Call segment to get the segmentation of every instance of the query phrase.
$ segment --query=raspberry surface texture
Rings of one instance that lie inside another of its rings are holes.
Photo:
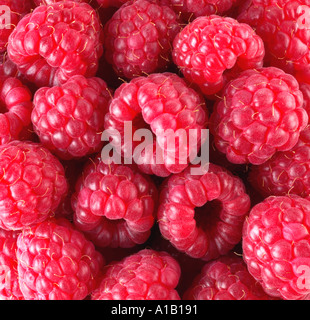
[[[307,128],[301,132],[300,137],[294,148],[284,152],[278,152],[270,159],[263,164],[251,167],[249,176],[249,180],[252,184],[263,196],[295,194],[305,198],[310,196],[310,129],[308,125]]]
[[[34,108],[31,116],[34,129],[44,146],[45,146],[59,157],[67,160],[69,159],[80,158],[99,151],[102,147],[101,134],[104,129],[104,117],[108,110],[108,105],[111,98],[111,93],[105,82],[101,79],[96,77],[87,78],[79,75],[70,78],[67,82],[60,86],[48,87],[43,87],[37,90],[34,97]]]
[[[272,67],[268,67],[255,70],[248,70],[243,72],[236,78],[227,84],[215,109],[211,116],[210,125],[210,129],[214,135],[216,147],[222,152],[226,154],[228,161],[235,163],[251,163],[257,165],[262,164],[270,158],[278,151],[285,151],[289,150],[295,146],[297,142],[301,132],[306,126],[308,122],[308,116],[306,111],[303,107],[303,96],[299,88],[298,83],[294,77],[280,69]]]
[[[98,68],[98,60],[103,53],[102,38],[102,31],[99,19],[95,11],[89,4],[70,1],[38,6],[32,12],[21,19],[16,27],[10,35],[7,48],[10,59],[17,65],[20,72],[24,74],[29,81],[33,82],[38,86],[51,86],[61,84],[74,75],[83,75],[87,77],[94,76]]]
[[[226,82],[229,73],[236,73],[246,69],[258,68],[263,66],[263,60],[265,52],[263,41],[254,31],[249,25],[240,23],[233,18],[214,15],[199,17],[184,27],[175,38],[173,44],[173,60],[183,74],[185,78],[194,83],[199,87],[204,94],[209,95],[213,95],[220,91]]]
[[[43,221],[48,218],[58,206],[61,200],[67,191],[67,183],[64,174],[64,170],[59,160],[40,144],[31,142],[13,141],[0,147],[0,166],[1,170],[0,187],[0,228],[11,230],[25,228]]]
[[[96,251],[94,245],[80,232],[74,229],[68,220],[47,220],[31,228],[24,229],[17,238],[17,249],[18,269],[20,288],[26,300],[83,300],[97,285],[98,278],[101,269],[104,263],[104,259],[100,253]]]
[[[266,51],[265,63],[274,66],[278,67],[289,73],[295,75],[299,81],[309,82],[309,77],[310,69],[309,65],[310,59],[310,52],[309,47],[310,41],[308,36],[309,30],[309,19],[310,3],[306,0],[298,0],[294,1],[286,0],[269,0],[265,1],[255,0],[250,0],[245,2],[239,15],[237,20],[248,24],[254,28],[256,32],[263,40],[265,45]]]
[[[0,144],[2,145],[14,140],[26,140],[31,134],[32,129],[31,122],[31,114],[33,105],[32,102],[32,93],[21,81],[14,77],[0,76]]]
[[[250,274],[247,269],[246,265],[241,257],[233,254],[230,254],[220,257],[215,260],[206,263],[201,272],[195,279],[192,285],[185,293],[183,297],[184,300],[268,300],[270,297],[265,293],[263,289]]]
[[[17,259],[16,255],[17,247],[17,238],[20,232],[16,231],[11,231],[0,229],[0,285],[1,283],[0,292],[0,300],[25,300],[19,286],[17,266]]]
[[[148,176],[142,174],[134,168],[125,165],[109,164],[105,164],[98,156],[93,163],[93,160],[87,165],[76,185],[76,192],[72,198],[72,205],[74,209],[74,224],[81,230],[85,232],[88,236],[97,246],[104,247],[121,247],[128,248],[146,242],[150,235],[154,222],[154,217],[157,204],[157,190],[154,184]]]
[[[100,285],[92,294],[92,300],[181,300],[175,289],[178,283],[180,275],[180,267],[177,261],[171,257],[167,252],[159,252],[149,249],[145,249],[123,259],[122,261],[113,263],[105,268],[102,280]]]
[[[161,74],[157,73],[152,74],[147,77],[138,77],[133,79],[128,83],[122,84],[116,91],[109,107],[109,111],[105,118],[105,128],[113,137],[113,129],[121,134],[121,142],[117,134],[111,143],[122,150],[124,157],[131,155],[139,143],[137,138],[133,139],[138,129],[151,129],[154,139],[146,142],[152,148],[144,148],[147,150],[137,159],[140,170],[148,174],[154,174],[158,176],[165,177],[173,173],[180,172],[186,168],[189,162],[189,157],[192,150],[189,145],[189,141],[184,142],[182,139],[178,139],[178,130],[186,132],[187,136],[192,129],[191,134],[197,133],[197,147],[199,146],[201,129],[206,128],[208,120],[208,111],[206,107],[206,103],[202,96],[189,87],[184,80],[175,74],[166,72]],[[130,120],[132,124],[132,134],[125,131],[124,124]],[[176,138],[172,145],[167,142],[174,132]],[[132,144],[132,152],[129,152],[127,146],[129,140]],[[167,130],[171,130],[171,136]],[[167,136],[164,132],[168,132]]]
[[[146,74],[165,71],[171,60],[171,49],[173,39],[180,30],[180,24],[174,11],[170,7],[160,5],[155,1],[138,0],[134,1],[129,1],[116,11],[112,18],[108,21],[104,28],[105,40],[104,44],[105,48],[105,56],[108,62],[112,64],[116,73],[120,76],[129,79]]]
[[[242,180],[217,165],[210,164],[207,173],[200,175],[191,175],[191,165],[181,173],[170,176],[161,188],[160,199],[160,204],[157,216],[158,224],[163,237],[167,239],[179,250],[195,258],[200,258],[207,261],[214,259],[229,252],[241,239],[244,220],[250,209],[250,199],[246,192],[245,187]]]
[[[309,229],[310,201],[295,195],[289,196],[271,196],[267,198],[262,202],[253,207],[244,225],[242,247],[243,245],[243,256],[249,271],[255,279],[259,281],[267,293],[272,296],[290,300],[306,299],[310,292],[309,287],[305,282],[307,275],[303,273],[309,271],[310,263],[309,254],[310,250],[309,245]]]

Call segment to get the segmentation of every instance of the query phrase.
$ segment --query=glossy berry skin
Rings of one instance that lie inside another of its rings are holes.
[[[289,196],[270,196],[260,203],[253,207],[244,225],[242,246],[243,248],[243,256],[249,271],[256,280],[260,282],[266,292],[272,296],[290,300],[306,299],[310,292],[307,278],[310,265],[310,241],[309,234],[310,226],[309,222],[310,212],[310,201],[295,195]]]
[[[23,73],[28,80],[34,83],[39,87],[44,86],[51,86],[61,84],[74,75],[83,75],[87,77],[91,77],[95,75],[98,67],[98,60],[102,54],[102,32],[99,20],[95,11],[89,4],[69,1],[65,2],[38,6],[29,14],[22,19],[9,37],[8,52],[10,59],[17,65],[20,72]]]
[[[166,72],[161,74],[157,73],[152,74],[147,77],[138,77],[133,79],[128,83],[123,84],[116,90],[109,107],[109,111],[105,118],[105,128],[110,134],[113,139],[110,143],[121,150],[126,158],[129,152],[127,144],[130,138],[132,145],[132,154],[140,143],[135,136],[135,132],[139,129],[150,129],[153,135],[153,139],[147,144],[153,144],[147,153],[142,155],[143,159],[139,158],[138,161],[134,158],[140,170],[147,174],[153,174],[157,176],[165,177],[173,173],[182,172],[189,162],[189,155],[192,150],[188,143],[180,142],[177,138],[173,143],[172,147],[167,144],[169,138],[169,134],[165,136],[164,132],[170,129],[176,134],[180,128],[189,136],[190,129],[196,132],[199,140],[202,128],[206,128],[208,119],[208,113],[205,102],[202,96],[189,87],[184,80],[175,74]],[[132,136],[124,131],[124,123],[131,120],[132,126]],[[115,129],[120,133],[120,138],[112,133]],[[160,160],[156,159],[156,150],[159,154],[159,149],[162,150],[160,157],[157,155]],[[182,153],[180,158],[180,149]],[[200,141],[197,140],[198,146]],[[156,140],[158,144],[156,147]]]
[[[9,35],[10,35],[22,17],[29,13],[32,7],[32,1],[30,0],[21,1],[9,0],[1,0],[1,6],[7,6],[8,11],[2,11],[1,21],[0,36],[0,53],[4,53],[6,51],[8,42]]]
[[[0,290],[0,300],[25,300],[19,286],[18,275],[17,267],[18,263],[16,256],[17,246],[17,238],[20,232],[18,231],[11,231],[0,229],[0,281],[1,285]]]
[[[37,90],[34,97],[34,107],[31,118],[35,131],[39,137],[41,142],[50,150],[62,159],[68,160],[80,158],[99,151],[102,146],[101,136],[104,126],[104,117],[108,109],[108,105],[111,98],[111,93],[108,88],[106,83],[102,79],[95,77],[89,78],[79,75],[70,78],[67,82],[60,86],[48,87],[43,87]]]
[[[183,74],[185,78],[194,83],[199,87],[204,94],[209,95],[215,94],[220,91],[226,82],[229,73],[234,73],[247,69],[262,67],[265,52],[263,42],[260,37],[256,35],[254,31],[249,25],[240,23],[235,19],[228,17],[222,17],[214,15],[199,17],[184,27],[175,38],[173,44],[173,60]]]
[[[150,235],[154,222],[154,217],[157,203],[157,190],[154,184],[147,176],[142,174],[134,168],[125,165],[109,164],[105,164],[99,156],[87,165],[76,185],[76,192],[72,198],[72,206],[74,210],[74,222],[77,228],[85,232],[90,239],[99,247],[117,247],[128,248],[146,242]]]
[[[100,285],[92,294],[92,300],[181,300],[175,289],[178,283],[180,276],[180,267],[177,261],[171,257],[167,252],[160,252],[150,249],[145,249],[126,257],[122,261],[112,263],[104,269],[104,273]]]
[[[224,89],[220,100],[217,104],[211,117],[210,129],[214,135],[215,139],[215,145],[221,152],[225,153],[228,160],[233,163],[251,163],[257,165],[262,164],[270,158],[278,151],[285,151],[291,149],[297,143],[300,133],[306,126],[308,122],[308,117],[307,113],[303,107],[303,97],[299,87],[298,83],[294,77],[277,68],[270,67],[253,70],[248,70],[243,72],[235,79],[228,83]]]
[[[257,34],[263,39],[266,50],[266,56],[265,61],[266,65],[276,66],[293,75],[301,82],[308,82],[310,70],[309,64],[310,58],[310,52],[309,47],[310,41],[308,36],[309,30],[309,15],[310,3],[306,0],[298,0],[294,1],[286,0],[268,0],[264,1],[258,0],[248,0],[242,6],[238,17],[238,21],[246,23],[255,29]]]
[[[119,76],[131,79],[134,77],[152,73],[165,71],[171,60],[171,53],[172,41],[180,29],[180,25],[177,19],[177,16],[173,10],[166,6],[161,6],[154,1],[140,0],[135,1],[129,1],[119,8],[105,26],[104,30],[105,38],[104,47],[105,45],[105,55],[107,60],[113,67],[115,71]]]
[[[158,210],[157,219],[162,236],[168,240],[179,250],[194,258],[200,258],[206,261],[214,259],[229,252],[241,239],[242,233],[242,227],[246,216],[250,208],[250,199],[246,192],[245,187],[242,180],[217,165],[210,164],[207,172],[200,175],[193,175],[191,172],[192,165],[185,169],[182,173],[171,175],[162,186],[160,196],[160,205]]]
[[[304,198],[310,196],[310,127],[308,126],[301,132],[300,137],[296,145],[290,150],[283,152],[278,152],[270,159],[263,164],[251,167],[249,176],[249,180],[255,189],[259,191],[263,196],[278,195],[296,194]]]
[[[21,81],[14,77],[0,76],[0,144],[2,145],[14,140],[25,140],[31,135],[31,114],[33,105],[32,102],[32,94],[28,88]]]
[[[83,2],[88,3],[92,2],[89,0],[33,0],[36,6],[43,5],[49,5],[59,2],[65,2],[63,1],[67,2],[69,1],[81,3]]]
[[[246,265],[241,257],[231,253],[218,258],[205,264],[200,273],[195,279],[190,287],[185,293],[182,300],[268,300],[269,296],[264,291],[254,278],[249,273]]]
[[[0,147],[0,166],[1,170],[0,177],[0,228],[11,230],[20,230],[43,221],[48,218],[57,207],[67,191],[67,183],[64,174],[64,170],[58,159],[39,143],[14,141]]]
[[[100,270],[104,263],[104,259],[100,253],[96,251],[94,245],[80,232],[74,229],[68,220],[47,220],[30,228],[25,228],[18,237],[17,242],[17,249],[18,269],[20,288],[26,300],[83,300],[97,285]]]

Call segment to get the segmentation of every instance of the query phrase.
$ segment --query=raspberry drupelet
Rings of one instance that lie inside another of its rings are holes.
[[[112,64],[116,73],[120,76],[129,79],[134,77],[152,73],[165,71],[172,60],[171,55],[172,41],[181,28],[174,11],[166,6],[162,6],[155,1],[139,0],[134,1],[129,1],[119,8],[105,26],[104,31],[105,39],[104,43],[105,49],[105,56],[108,62]]]
[[[92,242],[86,239],[84,235],[73,227],[67,219],[58,219],[56,220],[47,220],[30,228],[25,228],[19,235],[17,241],[17,248],[18,272],[20,288],[26,300],[83,300],[98,286],[100,273],[104,263],[104,258],[95,248]]]
[[[286,73],[282,70],[274,67],[267,67],[253,70],[248,70],[243,72],[236,78],[228,83],[215,107],[210,119],[210,130],[214,134],[215,144],[219,151],[225,153],[228,160],[233,163],[240,164],[249,163],[257,165],[262,164],[270,158],[278,151],[286,151],[294,147],[298,140],[301,132],[306,126],[308,122],[308,116],[306,111],[303,106],[303,96],[298,83],[292,75]]]
[[[34,106],[31,117],[34,129],[43,145],[59,157],[66,160],[81,158],[87,155],[98,152],[102,147],[101,135],[104,129],[104,117],[108,110],[108,105],[112,95],[106,83],[100,78],[96,77],[86,78],[80,75],[71,77],[64,85],[50,87],[43,87],[37,90],[34,96]]]
[[[17,65],[20,72],[30,81],[34,83],[39,87],[44,86],[51,86],[61,84],[74,75],[83,75],[87,77],[94,76],[98,68],[98,61],[103,52],[102,39],[102,30],[99,19],[96,12],[89,4],[69,1],[46,5],[42,5],[37,7],[30,13],[20,20],[18,24],[11,34],[9,38],[7,51],[11,60]]]
[[[127,165],[109,164],[105,164],[98,155],[97,158],[86,165],[76,185],[76,192],[72,198],[72,206],[74,210],[74,222],[77,228],[81,230],[99,247],[115,247],[129,248],[139,244],[145,243],[151,234],[151,230],[154,224],[154,219],[157,202],[157,189],[151,179],[146,175],[142,174],[135,168]]]
[[[194,151],[189,144],[189,138],[185,141],[178,137],[178,132],[185,132],[187,137],[191,134],[197,134],[197,149],[201,144],[201,129],[206,128],[208,120],[208,112],[204,98],[199,94],[187,85],[185,81],[176,74],[166,72],[161,74],[157,73],[152,74],[147,77],[138,77],[133,79],[128,83],[123,84],[116,90],[109,107],[109,111],[105,118],[105,131],[110,132],[113,139],[111,143],[120,148],[125,158],[128,151],[127,144],[128,139],[132,144],[132,149],[133,153],[139,144],[138,139],[133,139],[137,130],[142,128],[151,129],[154,139],[145,143],[152,144],[149,148],[145,148],[145,153],[138,159],[134,159],[138,165],[140,170],[147,174],[153,174],[158,176],[165,177],[173,173],[180,172],[185,169],[189,162],[190,153]],[[127,134],[125,137],[124,127],[124,123],[130,121],[132,125],[132,136]],[[166,134],[167,130],[175,132],[175,139],[171,146],[168,141],[172,135]],[[112,132],[116,130],[121,136],[121,142],[118,136],[114,138]]]
[[[126,257],[121,261],[112,263],[104,268],[104,271],[100,286],[92,292],[92,300],[180,300],[179,293],[174,289],[177,287],[181,272],[178,262],[165,252],[160,252],[150,249],[144,249],[134,254]]]
[[[242,235],[242,227],[246,216],[250,209],[250,198],[246,192],[245,187],[241,179],[227,171],[223,168],[214,164],[210,164],[207,173],[200,175],[195,175],[191,174],[192,165],[187,168],[181,173],[172,175],[166,179],[161,188],[159,207],[157,215],[158,224],[163,237],[168,240],[179,250],[194,258],[200,258],[206,261],[214,259],[229,252],[234,246],[240,242]]]
[[[270,196],[252,208],[249,215],[244,224],[242,246],[244,259],[251,274],[262,286],[268,295],[275,297],[290,300],[308,299],[310,292],[307,279],[310,266],[310,201],[295,195],[289,196]]]
[[[173,44],[173,60],[185,77],[191,82],[197,85],[205,95],[211,96],[220,91],[229,78],[229,74],[235,74],[243,70],[248,69],[262,67],[265,52],[263,42],[260,38],[249,25],[240,23],[235,19],[228,17],[222,17],[214,15],[199,17],[184,27],[175,38]]]
[[[67,192],[67,183],[64,174],[64,169],[59,160],[40,144],[31,142],[13,141],[0,147],[0,228],[11,230],[20,230],[43,221],[49,217],[57,207]]]

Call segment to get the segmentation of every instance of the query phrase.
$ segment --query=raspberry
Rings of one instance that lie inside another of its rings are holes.
[[[256,280],[260,282],[266,292],[272,296],[291,300],[305,299],[310,292],[309,287],[305,282],[310,266],[310,239],[309,235],[310,231],[310,201],[295,195],[289,196],[271,196],[267,198],[262,202],[253,207],[244,225],[242,247],[243,245],[243,256],[249,271]]]
[[[206,263],[201,272],[195,279],[190,288],[185,293],[183,297],[184,300],[269,300],[269,296],[265,293],[263,289],[249,273],[245,264],[242,258],[233,254],[228,254],[210,262]]]
[[[124,127],[124,122],[131,121],[133,136],[138,129],[144,128],[146,129],[150,128],[156,141],[152,141],[152,148],[153,152],[146,153],[137,161],[142,172],[149,174],[154,174],[158,176],[164,177],[174,173],[181,172],[187,165],[189,161],[188,157],[191,151],[190,146],[177,139],[173,145],[175,153],[167,145],[167,140],[170,136],[165,136],[160,130],[164,132],[169,129],[174,131],[175,135],[177,136],[178,129],[184,129],[188,137],[190,129],[197,132],[198,139],[208,120],[208,114],[204,99],[186,84],[183,79],[174,74],[166,72],[161,74],[157,73],[152,74],[147,77],[138,77],[133,79],[128,83],[122,84],[115,92],[114,97],[111,102],[109,110],[105,118],[105,128],[107,132],[111,132],[112,137],[115,129],[121,134],[122,142],[118,141],[117,137],[110,143],[121,144],[122,151],[126,153],[127,147],[125,139],[130,140],[128,134],[125,138]],[[156,151],[158,147],[162,150],[161,161],[156,160]],[[131,139],[133,152],[139,143]],[[179,157],[180,153],[180,148],[183,152],[184,157]],[[186,160],[185,163],[180,160]]]
[[[301,132],[300,137],[296,145],[290,150],[283,152],[278,152],[270,159],[264,163],[258,166],[252,166],[250,170],[249,180],[256,190],[257,190],[264,196],[276,195],[281,196],[289,194],[296,194],[304,198],[310,195],[310,128],[309,126]]]
[[[164,238],[168,239],[176,248],[194,258],[200,258],[207,261],[218,257],[227,253],[241,240],[242,228],[246,215],[250,208],[250,198],[246,193],[243,181],[217,165],[210,164],[208,172],[202,175],[191,175],[190,171],[191,165],[181,173],[170,176],[162,186],[160,197],[160,205],[158,211],[157,217],[160,230]]]
[[[24,300],[23,295],[20,290],[19,285],[18,279],[17,264],[16,252],[17,248],[17,238],[20,232],[16,231],[8,231],[0,228],[0,284],[0,300]]]
[[[166,6],[161,6],[154,1],[140,0],[135,1],[129,1],[119,8],[105,26],[105,55],[108,62],[113,65],[115,72],[119,75],[129,79],[146,74],[164,71],[170,63],[172,42],[174,38],[180,29],[180,25],[173,10]]]
[[[278,151],[285,151],[291,149],[297,142],[301,131],[306,127],[308,120],[308,116],[303,106],[303,97],[299,87],[298,83],[294,77],[277,68],[270,67],[254,70],[248,70],[241,73],[239,77],[231,81],[224,89],[221,98],[215,107],[214,111],[210,119],[210,129],[214,135],[216,147],[222,152],[226,154],[228,160],[234,163],[251,163],[257,165],[262,164],[270,158]]]
[[[0,76],[0,144],[2,145],[14,140],[25,140],[30,136],[32,103],[32,95],[29,89],[24,85],[17,78],[4,76]]]
[[[21,229],[43,221],[56,209],[67,190],[67,183],[64,176],[64,170],[57,158],[53,156],[50,152],[39,144],[30,142],[13,141],[0,147],[0,166],[1,170],[0,187],[0,228],[12,230],[15,229]]]
[[[181,300],[175,289],[178,283],[180,276],[180,267],[176,260],[165,252],[159,252],[149,249],[145,249],[125,258],[121,262],[116,262],[106,267],[103,276],[100,286],[92,292],[92,300]]]
[[[191,82],[195,83],[202,91],[205,95],[212,95],[220,91],[224,85],[229,73],[235,73],[247,69],[262,67],[264,54],[264,47],[263,42],[259,36],[257,36],[252,28],[246,24],[242,24],[232,18],[212,15],[199,17],[187,25],[175,38],[173,44],[173,61],[179,68],[185,77]]]
[[[17,252],[19,281],[21,290],[26,300],[83,300],[97,285],[100,270],[104,263],[104,259],[100,253],[96,251],[94,245],[80,232],[74,229],[71,224],[66,219],[53,221],[47,220],[33,227],[24,229],[17,239]]]
[[[7,6],[8,11],[3,11],[1,7],[1,17],[0,40],[0,54],[6,51],[9,36],[15,27],[22,17],[26,15],[31,10],[32,6],[31,0],[20,1],[12,0],[1,0],[1,6]]]
[[[75,75],[83,75],[87,77],[91,77],[95,75],[98,67],[98,60],[103,51],[102,42],[102,33],[100,22],[94,9],[88,3],[79,3],[71,1],[56,3],[47,6],[43,5],[37,7],[20,21],[10,36],[7,49],[10,59],[17,65],[19,70],[25,75],[28,80],[35,83],[38,87],[58,85],[63,83],[71,77]]]
[[[238,21],[246,23],[253,27],[258,35],[263,39],[266,50],[265,65],[269,65],[281,68],[286,72],[294,75],[298,80],[306,82],[309,81],[310,64],[310,48],[309,50],[310,41],[308,35],[309,26],[303,26],[301,21],[305,17],[308,25],[309,9],[309,2],[304,0],[298,0],[294,1],[286,0],[253,0],[246,1],[238,17]],[[305,8],[308,8],[304,16]]]
[[[76,227],[85,232],[92,241],[98,246],[103,247],[107,246],[116,247],[131,247],[135,245],[144,243],[150,235],[151,229],[154,223],[154,216],[157,197],[157,191],[155,186],[147,176],[140,173],[132,167],[114,164],[105,164],[98,156],[95,161],[91,161],[86,167],[76,185],[76,193],[73,197],[72,202],[72,206],[74,209],[74,220]]]
[[[43,87],[36,91],[34,98],[34,108],[32,114],[32,121],[35,131],[44,145],[59,157],[66,160],[75,158],[79,158],[99,151],[102,147],[101,136],[104,126],[104,117],[108,109],[108,104],[111,98],[111,94],[106,84],[102,79],[95,77],[89,78],[79,75],[71,77],[64,85],[51,87]]]

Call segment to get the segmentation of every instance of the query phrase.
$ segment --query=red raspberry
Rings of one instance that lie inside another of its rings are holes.
[[[115,262],[105,268],[104,274],[100,285],[92,294],[92,300],[181,300],[175,289],[178,283],[181,274],[179,265],[175,259],[165,252],[159,252],[149,249],[145,249],[125,258],[119,262]]]
[[[112,163],[108,165],[103,162],[99,156],[87,165],[76,185],[76,193],[73,197],[72,202],[72,206],[74,209],[74,220],[76,227],[85,232],[92,241],[98,246],[103,247],[107,246],[114,247],[131,247],[135,245],[144,243],[150,235],[151,229],[154,223],[154,215],[157,198],[157,191],[155,186],[150,179],[133,168],[123,165],[119,165]]]
[[[20,232],[14,231],[8,231],[0,228],[0,300],[24,300],[23,294],[20,290],[18,279],[17,264],[16,252],[17,250],[17,238]]]
[[[24,140],[30,137],[31,133],[31,122],[32,100],[32,95],[29,89],[16,78],[4,76],[0,76],[0,144],[2,145],[14,140]]]
[[[163,184],[160,196],[160,204],[157,217],[160,230],[164,238],[168,239],[177,249],[188,254],[189,256],[206,260],[214,259],[221,255],[225,254],[233,248],[241,239],[243,222],[250,208],[250,198],[246,193],[243,181],[217,165],[210,164],[208,172],[202,175],[191,175],[191,165],[181,173],[173,175]]]
[[[17,239],[17,248],[18,270],[20,288],[26,300],[83,300],[98,285],[100,270],[104,263],[104,259],[100,253],[96,251],[94,245],[80,232],[74,229],[68,220],[62,219],[63,220],[45,221],[33,227],[24,229]]]
[[[52,4],[47,6],[43,5],[37,7],[29,14],[22,19],[9,37],[8,52],[10,59],[17,65],[19,69],[27,78],[38,86],[49,86],[61,84],[74,75],[84,75],[88,77],[94,76],[98,67],[98,60],[102,53],[101,29],[100,22],[94,9],[88,3],[79,3],[71,1]]]
[[[202,129],[205,127],[208,120],[208,114],[205,102],[203,98],[186,84],[180,77],[175,74],[169,73],[155,73],[145,77],[140,77],[132,79],[129,83],[122,84],[115,92],[114,97],[111,102],[109,111],[105,118],[105,129],[113,135],[113,130],[117,130],[121,135],[122,141],[118,141],[117,137],[110,143],[121,144],[122,151],[126,153],[127,147],[125,139],[130,140],[133,146],[132,149],[133,152],[140,142],[133,141],[130,136],[124,134],[124,122],[131,121],[133,129],[132,130],[133,136],[139,128],[150,128],[153,134],[154,139],[152,149],[153,153],[144,154],[143,159],[139,159],[139,168],[145,173],[164,177],[174,173],[181,172],[187,165],[189,161],[188,157],[191,151],[190,146],[180,142],[176,137],[174,146],[175,152],[169,152],[169,148],[166,144],[169,135],[165,137],[160,131],[172,130],[177,134],[178,129],[184,129],[189,137],[189,129],[196,131],[199,138]],[[157,161],[156,156],[156,149],[159,148],[163,151],[161,161]],[[184,157],[179,157],[179,151],[181,147]],[[186,160],[183,164],[181,160]],[[156,146],[156,139],[158,143]]]
[[[250,0],[245,2],[240,14],[238,17],[238,21],[246,23],[253,27],[258,35],[263,39],[266,50],[265,65],[269,65],[278,67],[282,69],[286,72],[290,73],[297,77],[299,81],[309,82],[310,66],[310,40],[308,36],[309,30],[309,9],[310,11],[309,1],[301,0],[292,1],[290,0]],[[306,26],[302,25],[303,18],[306,19]],[[305,15],[304,14],[305,8],[307,8]]]
[[[242,247],[243,245],[243,255],[249,271],[255,279],[261,283],[265,291],[271,296],[294,300],[306,298],[310,291],[307,278],[309,273],[310,263],[310,201],[295,195],[289,196],[272,196],[267,198],[262,202],[253,207],[244,225]]]
[[[269,300],[270,297],[265,293],[263,289],[250,274],[247,269],[246,265],[241,257],[231,253],[215,260],[208,262],[203,268],[200,274],[196,277],[191,286],[185,293],[183,297],[184,300]]]
[[[17,0],[1,0],[1,6],[7,6],[7,11],[3,11],[1,7],[0,40],[0,53],[6,51],[9,36],[22,17],[26,15],[31,10],[32,6],[31,0],[15,1]]]
[[[252,166],[250,169],[249,180],[256,190],[258,190],[263,196],[278,195],[296,194],[302,197],[310,196],[310,128],[309,126],[301,132],[300,137],[294,148],[284,152],[278,152],[270,159],[258,166]]]
[[[13,141],[0,147],[0,166],[1,170],[0,179],[0,228],[13,230],[14,229],[21,229],[43,221],[56,209],[67,190],[67,183],[64,176],[64,170],[57,158],[53,156],[50,152],[39,144],[30,142]]]
[[[162,6],[153,1],[140,0],[129,1],[119,8],[105,26],[105,55],[108,62],[113,65],[115,71],[118,75],[130,79],[134,77],[155,72],[164,71],[170,63],[172,42],[175,36],[180,31],[180,25],[173,10],[166,6]]]
[[[79,75],[72,77],[63,85],[50,88],[46,87],[41,88],[35,93],[34,100],[34,108],[32,114],[32,121],[35,131],[38,135],[42,143],[50,150],[62,159],[66,159],[79,158],[99,151],[102,147],[101,134],[104,128],[104,117],[108,109],[108,104],[111,98],[111,94],[105,82],[101,79],[96,77],[88,78]]]
[[[173,45],[173,61],[179,67],[185,78],[199,86],[203,93],[207,95],[211,95],[216,93],[221,90],[226,81],[227,73],[232,72],[236,72],[247,69],[262,67],[264,54],[264,47],[263,42],[259,36],[257,36],[252,28],[246,24],[242,24],[232,18],[213,15],[199,17],[189,24],[175,37]],[[227,69],[233,69],[228,72]]]
[[[226,153],[227,159],[233,163],[251,163],[256,165],[261,164],[268,160],[276,151],[285,151],[291,149],[297,142],[301,131],[306,127],[308,120],[308,116],[303,106],[303,98],[298,83],[294,77],[277,68],[271,67],[254,70],[248,70],[241,73],[239,77],[227,84],[223,91],[220,101],[218,102],[210,119],[210,129],[215,137],[215,143],[217,147],[221,152]]]

